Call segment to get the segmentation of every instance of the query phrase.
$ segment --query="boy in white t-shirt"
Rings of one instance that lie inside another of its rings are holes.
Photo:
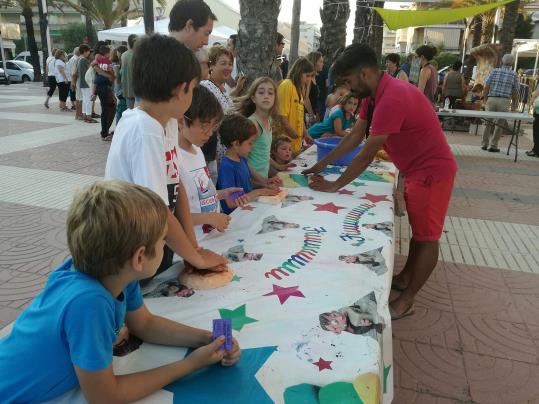
[[[180,177],[186,191],[197,238],[199,239],[214,228],[221,232],[225,231],[230,221],[230,216],[220,213],[220,207],[219,200],[229,198],[231,193],[241,191],[241,188],[230,188],[217,191],[210,177],[210,173],[201,148],[209,139],[223,117],[222,107],[211,91],[202,86],[194,88],[191,105],[184,115],[184,120],[179,119]],[[248,202],[243,196],[235,201],[241,205]]]
[[[141,98],[140,107],[125,112],[116,129],[107,160],[105,175],[106,179],[120,179],[147,187],[157,193],[169,207],[168,226],[164,256],[157,274],[171,266],[174,252],[197,268],[206,269],[223,270],[227,260],[214,252],[200,248],[196,239],[185,190],[179,178],[178,133],[178,119],[182,119],[191,102],[193,89],[199,80],[200,66],[191,51],[172,37],[155,34],[138,40],[133,55],[133,77],[135,93]]]

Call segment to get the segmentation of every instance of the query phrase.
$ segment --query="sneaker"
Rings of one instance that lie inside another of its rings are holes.
[[[488,149],[488,153],[489,152],[497,153],[500,152],[500,149],[491,147],[491,148]]]
[[[481,149],[483,150],[487,150],[487,146],[482,146]]]

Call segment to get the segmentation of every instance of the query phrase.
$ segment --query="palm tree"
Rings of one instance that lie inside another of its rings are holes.
[[[519,14],[520,0],[516,0],[512,2],[505,5],[503,23],[503,28],[501,32],[500,42],[502,46],[502,53],[511,53],[513,46],[513,42],[515,35],[515,31]]]
[[[320,10],[320,14],[322,22],[321,35],[320,44],[321,48],[325,50],[327,63],[330,64],[333,62],[333,55],[339,48],[343,48],[346,43],[346,24],[350,14],[350,7],[348,1],[323,0],[323,6]]]
[[[33,19],[33,7],[36,5],[35,0],[4,0],[0,2],[0,7],[10,7],[17,6],[21,7],[25,23],[27,37],[31,60],[34,72],[34,81],[41,81],[42,78],[37,45],[35,38]]]
[[[383,21],[380,15],[370,7],[372,5],[372,1],[362,0],[356,0],[356,8],[354,30],[354,36],[353,43],[365,43],[371,46],[376,52],[379,58],[381,56],[381,52],[383,39]],[[384,7],[384,1],[377,1],[373,3],[375,7]]]
[[[270,70],[276,56],[275,49],[276,45],[277,23],[280,7],[281,0],[240,0],[240,19],[238,30],[237,46],[239,69],[248,77],[248,81],[247,85],[258,77],[270,75]]]
[[[128,17],[136,17],[141,15],[141,0],[132,1],[128,0],[55,0],[55,4],[59,6],[66,5],[74,9],[84,15],[90,17],[93,21],[103,25],[104,29],[110,29],[116,22],[126,22]],[[161,7],[166,7],[167,0],[156,0]],[[131,9],[131,4],[135,4],[135,8]]]
[[[301,4],[301,0],[294,0],[293,7],[292,17],[291,34],[291,42],[289,60],[290,65],[292,65],[298,57],[299,44],[300,24]]]

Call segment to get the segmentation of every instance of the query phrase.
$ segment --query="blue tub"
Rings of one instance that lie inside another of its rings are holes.
[[[342,139],[341,137],[335,137],[331,138],[323,138],[314,140],[314,142],[317,146],[317,160],[319,161],[332,151]],[[331,163],[333,165],[348,166],[353,159],[363,148],[363,143],[358,146],[345,155],[339,159]]]

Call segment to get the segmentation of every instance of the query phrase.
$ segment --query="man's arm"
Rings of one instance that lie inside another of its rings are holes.
[[[323,192],[335,192],[357,178],[370,164],[387,139],[388,135],[371,136],[368,139],[362,151],[355,157],[341,176],[334,182],[325,180],[323,177],[319,176],[314,177],[312,182],[308,185],[313,189]]]
[[[303,171],[303,174],[315,174],[321,172],[325,167],[341,157],[360,144],[365,135],[367,124],[367,120],[359,119],[352,128],[350,133],[344,137],[336,147],[325,157],[309,169]]]

